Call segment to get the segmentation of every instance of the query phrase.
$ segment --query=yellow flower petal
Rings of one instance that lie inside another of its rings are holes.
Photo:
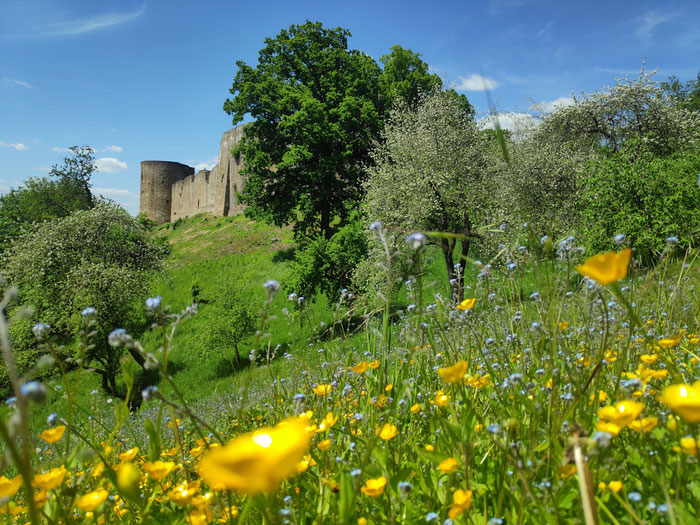
[[[626,277],[631,254],[631,248],[627,248],[619,252],[611,252],[596,255],[590,258],[582,265],[576,267],[577,271],[583,275],[592,279],[602,286],[618,281]]]

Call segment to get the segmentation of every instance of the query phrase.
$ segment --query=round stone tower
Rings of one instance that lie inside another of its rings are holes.
[[[194,174],[194,168],[177,162],[161,161],[141,161],[140,213],[144,214],[150,219],[160,224],[171,221],[172,189],[172,185],[190,175]]]

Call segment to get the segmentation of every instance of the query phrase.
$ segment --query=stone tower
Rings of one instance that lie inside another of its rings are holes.
[[[238,196],[245,182],[241,172],[243,166],[241,155],[231,155],[231,151],[243,137],[244,124],[224,133],[220,142],[218,163],[209,170],[201,170],[195,174],[192,167],[175,162],[155,161],[142,161],[141,169],[140,212],[159,224],[206,212],[223,217],[243,213],[244,205],[238,201]]]
[[[141,161],[141,170],[140,212],[160,224],[171,221],[172,199],[172,189],[174,184],[194,174],[194,168],[177,162],[161,161]]]

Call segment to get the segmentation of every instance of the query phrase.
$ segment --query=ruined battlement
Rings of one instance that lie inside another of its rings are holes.
[[[220,143],[218,162],[211,170],[202,170],[196,173],[192,167],[177,162],[161,161],[142,161],[141,167],[140,212],[160,224],[207,211],[217,216],[229,216],[241,213],[244,207],[238,200],[238,194],[243,189],[244,180],[240,172],[242,165],[240,156],[234,156],[229,152],[243,137],[243,124],[224,133]]]

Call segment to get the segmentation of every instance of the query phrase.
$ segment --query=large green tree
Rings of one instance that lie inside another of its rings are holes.
[[[87,146],[81,147],[71,147],[61,165],[54,165],[50,172],[50,178],[29,178],[21,187],[13,189],[0,197],[0,254],[8,247],[11,240],[17,237],[22,230],[36,223],[67,216],[75,211],[92,208],[95,202],[90,189],[90,179],[96,168],[93,150]]]
[[[297,236],[312,235],[320,231],[327,239],[333,234],[333,224],[343,224],[361,199],[365,166],[372,161],[368,151],[379,141],[384,117],[396,103],[415,104],[420,95],[443,86],[439,77],[430,72],[418,53],[395,46],[382,59],[383,71],[372,57],[348,47],[349,31],[342,28],[328,29],[318,21],[294,26],[265,41],[265,46],[259,53],[257,66],[252,67],[241,61],[230,92],[234,96],[225,102],[224,110],[233,116],[234,125],[249,115],[255,120],[246,126],[245,136],[236,151],[245,157],[246,184],[240,199],[247,204],[246,214],[280,225],[294,223]],[[463,106],[472,109],[466,98],[462,97]]]

